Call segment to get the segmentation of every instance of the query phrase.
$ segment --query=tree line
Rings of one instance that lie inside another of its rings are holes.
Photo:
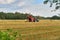
[[[13,13],[9,12],[9,13],[0,12],[0,19],[27,19],[26,15],[27,17],[27,14],[25,14],[17,12]]]
[[[0,19],[13,19],[11,20],[20,19],[27,19],[27,16],[30,15],[32,14],[25,13],[26,14],[18,12],[13,13],[9,12],[10,13],[0,12]],[[55,15],[51,17],[46,17],[38,16],[34,16],[32,15],[32,16],[37,18],[38,19],[60,19],[60,16]]]

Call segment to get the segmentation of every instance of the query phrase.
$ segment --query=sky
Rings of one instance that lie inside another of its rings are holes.
[[[0,12],[3,12],[1,11],[6,12],[16,12],[27,13],[31,14],[35,16],[39,16],[50,17],[54,15],[56,15],[60,14],[60,9],[56,11],[51,12],[51,10],[54,10],[55,5],[52,5],[54,6],[50,8],[49,6],[50,4],[49,3],[45,5],[44,3],[43,5],[43,1],[45,0],[0,0]]]

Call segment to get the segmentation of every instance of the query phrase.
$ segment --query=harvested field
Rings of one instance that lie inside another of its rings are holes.
[[[60,40],[60,20],[41,20],[38,22],[27,22],[23,20],[0,20],[0,30],[13,29],[14,31],[18,31],[18,34],[21,34],[21,39],[24,40]],[[19,40],[18,38],[17,40]]]

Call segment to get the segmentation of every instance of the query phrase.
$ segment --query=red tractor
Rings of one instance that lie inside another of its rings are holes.
[[[27,17],[29,22],[38,22],[38,20],[32,16],[30,15]]]

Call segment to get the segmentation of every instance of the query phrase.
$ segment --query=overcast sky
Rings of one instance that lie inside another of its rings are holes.
[[[6,12],[17,12],[15,11],[25,13],[30,13],[36,16],[36,15],[43,16],[47,17],[48,16],[58,15],[60,12],[60,10],[54,11],[56,12],[51,12],[51,10],[53,10],[55,6],[54,4],[52,8],[49,7],[49,3],[46,5],[43,4],[43,1],[45,0],[0,0],[0,13],[1,11]]]

